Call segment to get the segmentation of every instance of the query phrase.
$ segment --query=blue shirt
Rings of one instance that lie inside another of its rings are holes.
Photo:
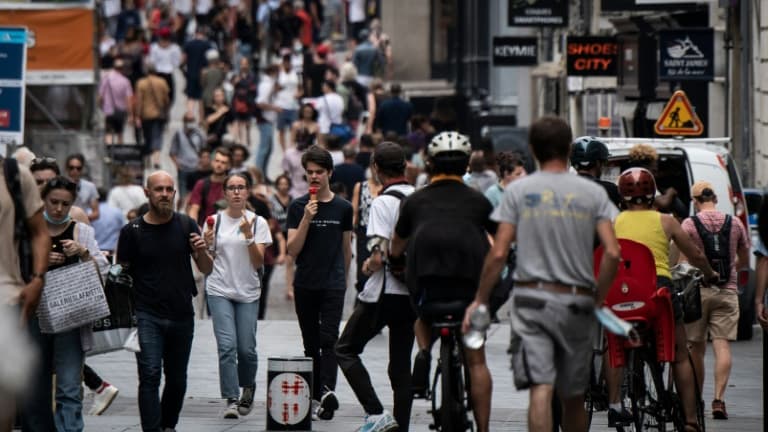
[[[411,103],[398,97],[392,97],[381,104],[376,113],[375,117],[375,121],[385,135],[389,132],[395,132],[399,136],[404,136],[407,134],[408,124],[412,114],[413,108]]]
[[[491,186],[486,190],[484,194],[486,198],[490,201],[494,208],[498,207],[501,202],[503,197],[504,189],[501,185],[497,183]]]
[[[102,250],[115,251],[120,231],[126,222],[122,211],[116,207],[111,206],[105,202],[99,203],[99,218],[91,222],[92,226],[95,231],[95,237],[100,249]]]

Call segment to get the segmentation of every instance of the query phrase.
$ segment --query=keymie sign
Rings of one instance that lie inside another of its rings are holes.
[[[538,40],[534,37],[493,37],[493,62],[494,66],[525,66],[536,65],[538,62]]]

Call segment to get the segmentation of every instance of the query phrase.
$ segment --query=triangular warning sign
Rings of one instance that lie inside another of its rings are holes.
[[[690,136],[698,136],[702,134],[704,130],[704,126],[692,108],[689,100],[686,95],[682,90],[677,90],[669,100],[660,116],[655,124],[654,131],[659,135]]]

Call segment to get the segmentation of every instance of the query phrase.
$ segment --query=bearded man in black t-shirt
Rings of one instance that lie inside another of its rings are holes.
[[[335,348],[339,335],[339,326],[343,309],[346,280],[352,255],[351,242],[353,213],[351,204],[331,191],[329,185],[329,180],[333,170],[333,161],[329,152],[314,144],[302,156],[302,165],[305,170],[310,192],[294,200],[289,207],[287,218],[288,236],[287,251],[295,260],[296,266],[294,278],[294,301],[304,346],[305,355],[313,359],[313,384],[312,389],[316,415],[322,420],[331,420],[339,406],[335,393],[338,369]]]
[[[407,197],[402,207],[391,245],[390,262],[396,262],[407,249],[406,282],[419,316],[415,329],[419,352],[414,362],[413,377],[414,393],[423,395],[428,385],[431,339],[430,316],[424,313],[428,304],[438,302],[463,301],[467,306],[471,303],[477,289],[484,259],[489,249],[488,233],[494,233],[496,224],[490,220],[492,205],[481,193],[464,184],[461,176],[466,172],[472,148],[467,137],[456,132],[443,132],[433,138],[427,148],[426,165],[431,184]],[[479,432],[488,432],[489,424],[492,381],[486,364],[484,348],[474,350],[464,347],[465,359],[470,376],[473,412]],[[459,319],[463,312],[457,311]]]

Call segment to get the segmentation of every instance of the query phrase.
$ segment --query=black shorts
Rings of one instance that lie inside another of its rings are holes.
[[[121,134],[123,133],[127,117],[126,111],[116,111],[115,113],[108,115],[105,119],[105,126],[106,132],[110,133]]]
[[[469,304],[474,300],[477,288],[477,282],[467,279],[451,277],[430,276],[418,278],[418,289],[411,293],[418,316],[423,320],[429,322],[436,318],[434,311],[434,304],[451,304],[455,305],[453,312],[459,320],[463,319],[464,311]]]
[[[669,278],[665,276],[657,276],[657,288],[665,288],[669,290],[671,297],[671,301],[674,315],[674,319],[676,323],[682,323],[683,317],[683,305],[682,300],[678,294],[677,285]]]

